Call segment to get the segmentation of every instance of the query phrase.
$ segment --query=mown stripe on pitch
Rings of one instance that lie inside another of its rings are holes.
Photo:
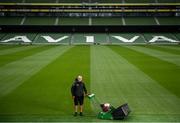
[[[82,75],[86,85],[89,91],[89,77],[90,51],[89,46],[75,46],[69,50],[58,57],[52,62],[42,69],[37,73],[25,82],[19,87],[0,101],[1,114],[8,114],[17,113],[26,114],[31,116],[31,114],[38,114],[35,116],[42,116],[53,115],[58,115],[62,118],[62,116],[68,116],[72,119],[67,118],[63,120],[71,121],[73,120],[81,120],[77,118],[72,117],[73,111],[74,113],[73,106],[73,102],[70,91],[71,86],[74,80],[77,75]],[[91,114],[91,110],[89,100],[85,99],[85,109],[84,113],[86,117]],[[63,49],[59,49],[59,53]],[[9,101],[4,104],[7,100]],[[38,62],[41,63],[42,61]]]
[[[40,50],[41,48],[41,52],[38,53],[38,52],[30,56],[24,58],[20,60],[15,61],[1,67],[0,68],[0,99],[3,95],[4,96],[11,92],[19,86],[26,80],[28,79],[35,74],[44,67],[48,64],[54,60],[60,55],[64,53],[64,52],[70,48],[66,47],[63,46],[61,47],[55,46],[56,47],[51,46],[51,48],[49,47],[39,47]]]
[[[159,59],[167,62],[172,63],[178,66],[180,66],[180,55],[176,55],[171,53],[166,52],[152,49],[148,48],[145,47],[147,46],[127,46],[125,47],[129,48],[133,50],[137,50],[136,51],[144,53],[153,57],[155,57]]]
[[[168,49],[177,50],[175,51],[180,51],[180,46],[178,45],[171,45],[167,46],[169,45],[159,46],[161,45],[157,46],[158,47],[163,47]]]
[[[161,55],[157,53],[159,55],[155,57],[148,54],[145,53],[147,53],[149,49],[145,48],[132,46],[127,47],[121,46],[117,47],[111,47],[112,51],[113,50],[129,61],[131,63],[136,66],[145,73],[161,85],[166,88],[171,92],[175,94],[176,96],[180,97],[180,86],[178,86],[180,81],[179,75],[180,71],[180,67],[176,65],[169,62],[167,62],[156,57],[161,57]],[[152,52],[150,53],[153,53],[153,49]],[[156,52],[156,51],[154,52],[155,54]]]
[[[171,115],[172,117],[176,117],[176,115],[180,116],[179,103],[180,105],[180,99],[173,94],[172,94],[147,75],[146,74],[123,57],[121,56],[120,52],[126,53],[129,49],[119,51],[119,47],[110,47],[110,48],[103,46],[91,46],[91,92],[96,94],[96,98],[102,103],[106,103],[107,102],[111,104],[116,107],[117,107],[124,103],[129,103],[130,109],[131,107],[132,112],[129,117],[126,121],[164,121],[176,121],[176,120],[180,121],[180,119],[176,119],[168,118],[167,115]],[[99,111],[93,105],[95,111]]]
[[[12,48],[5,49],[0,51],[0,57],[2,55],[6,55],[18,52],[21,52],[19,51],[24,52],[26,50],[38,47],[39,46],[31,46],[27,45],[29,46],[16,46],[15,48],[15,46]]]
[[[20,60],[24,58],[38,53],[51,48],[54,46],[28,46],[31,48],[26,48],[23,50],[22,51],[20,50],[17,52],[16,52],[9,54],[0,55],[0,67],[1,67],[15,61]],[[17,50],[16,48],[15,50]]]
[[[20,47],[20,45],[6,45],[0,44],[0,52],[4,50],[7,50],[8,49]]]
[[[172,49],[166,47],[153,45],[147,45],[146,48],[148,48],[160,51],[169,53],[177,55],[180,55],[180,50]],[[143,45],[142,47],[144,47]]]
[[[164,46],[159,45],[158,47],[162,47],[174,50],[180,51],[180,46],[178,45],[168,45],[170,46],[166,45],[162,45]]]

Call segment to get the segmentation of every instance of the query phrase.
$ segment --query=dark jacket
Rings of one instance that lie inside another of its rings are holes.
[[[84,83],[82,82],[80,82],[76,80],[73,84],[71,88],[72,97],[73,96],[84,96],[84,91],[86,95],[87,94],[87,90]]]

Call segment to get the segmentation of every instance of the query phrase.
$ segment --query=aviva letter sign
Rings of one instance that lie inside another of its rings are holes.
[[[1,40],[0,43],[11,43],[16,42],[31,43],[45,43],[43,42],[50,43],[62,43],[60,42],[67,43],[89,43],[96,43],[100,41],[102,43],[113,43],[114,40],[116,40],[116,43],[138,43],[140,39],[141,41],[139,42],[143,43],[163,43],[163,42],[170,43],[179,43],[178,39],[174,38],[161,35],[153,36],[148,40],[141,36],[135,35],[132,37],[133,36],[129,37],[131,38],[119,35],[112,35],[108,37],[109,36],[105,36],[107,35],[100,37],[103,39],[100,39],[97,37],[93,35],[85,35],[79,36],[73,35],[75,36],[69,36],[67,35],[61,36],[57,38],[57,36],[55,37],[48,35],[43,35],[33,38],[33,40],[32,40],[25,35],[18,35],[10,38],[6,38],[6,37]],[[143,42],[142,41],[143,39]]]

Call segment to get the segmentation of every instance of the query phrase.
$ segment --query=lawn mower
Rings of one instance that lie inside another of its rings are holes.
[[[116,108],[110,104],[108,103],[103,103],[103,104],[98,101],[95,96],[95,94],[89,94],[88,97],[95,108],[99,108],[101,111],[99,111],[97,116],[99,119],[112,120],[122,120],[128,116],[131,111],[127,103],[126,103],[122,105],[117,108]]]

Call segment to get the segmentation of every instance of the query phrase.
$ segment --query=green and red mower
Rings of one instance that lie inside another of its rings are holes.
[[[98,111],[97,118],[107,120],[122,120],[128,116],[131,111],[127,103],[126,103],[122,105],[117,108],[116,108],[110,104],[108,103],[103,103],[103,104],[98,101],[95,96],[95,94],[89,94],[88,97],[89,99],[96,108],[100,108],[101,110],[99,113]]]

